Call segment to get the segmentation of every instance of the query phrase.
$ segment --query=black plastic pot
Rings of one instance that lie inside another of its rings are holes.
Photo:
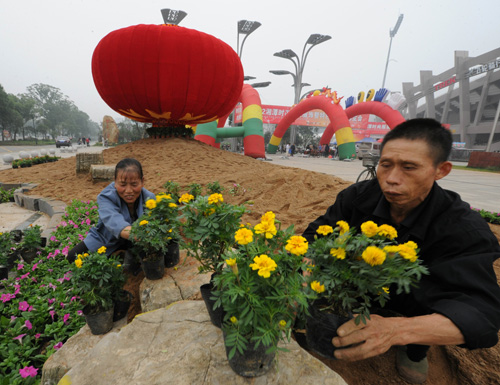
[[[169,268],[174,266],[178,264],[180,258],[179,245],[177,241],[171,241],[168,245],[168,250],[164,257],[164,263],[166,268]]]
[[[271,368],[273,364],[275,356],[275,353],[269,354],[264,353],[269,348],[261,344],[260,344],[258,348],[254,350],[253,344],[249,343],[246,350],[242,354],[237,350],[233,357],[230,360],[228,357],[228,362],[232,370],[237,374],[244,377],[257,377],[266,374]],[[232,348],[225,346],[227,357]]]
[[[309,308],[310,315],[306,317],[306,338],[308,349],[313,351],[323,357],[331,359],[335,359],[334,352],[336,349],[332,343],[332,339],[337,335],[337,329],[343,324],[353,318],[319,311],[318,302],[314,302]]]
[[[113,325],[113,315],[114,309],[112,308],[106,311],[94,314],[93,315],[91,309],[86,306],[83,310],[84,315],[87,323],[93,335],[100,335],[104,334],[108,332],[112,329]]]
[[[22,259],[27,263],[29,264],[32,263],[37,256],[38,249],[22,249],[21,252]]]
[[[132,293],[125,290],[122,290],[118,299],[114,301],[113,323],[127,316],[133,297]]]
[[[165,265],[164,264],[164,258],[158,258],[142,259],[142,268],[144,272],[146,278],[150,280],[157,280],[162,278],[164,274]]]
[[[212,292],[214,287],[212,282],[208,282],[210,283],[205,284],[200,287],[201,294],[204,301],[211,321],[214,326],[221,328],[222,322],[224,316],[224,312],[221,306],[216,309],[214,309],[215,300],[211,299],[213,296]]]

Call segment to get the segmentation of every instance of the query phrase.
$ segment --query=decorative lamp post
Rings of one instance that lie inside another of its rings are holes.
[[[187,17],[187,13],[181,10],[174,10],[166,8],[161,10],[162,16],[164,20],[165,24],[177,25],[183,20],[186,15]]]
[[[385,84],[387,71],[389,62],[391,49],[392,43],[392,39],[396,34],[402,22],[404,15],[400,14],[394,28],[390,30],[390,43],[386,62],[384,74],[383,79],[382,88],[384,88]]]
[[[300,59],[298,56],[293,50],[287,49],[274,53],[275,56],[290,60],[294,64],[295,74],[289,71],[279,70],[271,70],[270,72],[276,75],[292,75],[294,82],[292,86],[294,87],[294,104],[296,104],[300,101],[301,91],[304,86],[311,86],[307,83],[303,83],[302,80],[303,73],[307,57],[311,49],[315,46],[331,39],[331,36],[319,34],[312,34],[307,40],[303,48]],[[295,144],[296,138],[297,127],[292,124],[291,129],[290,140],[292,144]]]
[[[237,24],[237,53],[241,60],[244,43],[248,36],[261,26],[261,23],[256,21],[240,20]],[[240,34],[244,36],[240,47]]]

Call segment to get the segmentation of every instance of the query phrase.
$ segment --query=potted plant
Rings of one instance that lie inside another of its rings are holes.
[[[19,245],[20,247],[20,252],[23,259],[26,263],[30,263],[34,260],[42,245],[42,241],[41,234],[42,231],[40,226],[30,224],[23,232],[23,237]]]
[[[244,206],[228,204],[220,193],[214,193],[208,196],[199,195],[196,199],[193,194],[186,193],[178,201],[183,204],[182,211],[184,247],[187,251],[187,255],[196,259],[200,264],[198,273],[213,273],[210,282],[201,286],[200,290],[213,324],[217,327],[221,327],[221,315],[220,311],[214,313],[214,302],[211,298],[214,287],[213,277],[222,271],[225,251],[235,244],[234,235],[240,224],[241,218],[246,211]]]
[[[231,368],[237,373],[243,376],[257,376],[265,373],[271,366],[279,341],[289,341],[296,313],[307,307],[307,295],[303,289],[305,281],[302,270],[306,266],[302,256],[307,252],[308,244],[304,237],[294,235],[293,225],[281,231],[281,224],[272,212],[268,212],[262,216],[261,222],[253,227],[242,227],[233,234],[237,245],[234,249],[227,249],[223,256],[224,261],[221,273],[214,278],[216,289],[215,294],[217,307],[223,307],[224,313],[222,328],[225,338],[226,351]]]
[[[76,267],[73,271],[72,281],[81,301],[84,306],[83,310],[87,323],[93,334],[105,334],[112,328],[113,320],[113,302],[117,300],[125,282],[125,277],[120,262],[113,256],[106,256],[106,247],[102,246],[98,251],[78,255],[74,263]]]
[[[418,258],[418,245],[411,241],[400,245],[394,240],[397,236],[396,230],[391,226],[383,224],[379,226],[370,220],[362,224],[358,233],[356,228],[352,228],[344,221],[338,221],[335,229],[327,225],[318,227],[315,241],[310,244],[306,257],[310,262],[308,280],[308,287],[316,298],[309,308],[310,315],[306,319],[307,341],[308,347],[323,356],[333,358],[334,348],[331,341],[336,334],[336,328],[354,316],[356,323],[363,322],[370,318],[370,308],[374,303],[383,307],[390,297],[391,292],[398,294],[410,291],[411,286],[416,285],[422,275],[429,273]]]
[[[165,259],[167,259],[167,265],[173,266],[172,262],[166,256],[168,252],[169,243],[179,240],[179,230],[180,226],[179,217],[178,206],[176,202],[170,194],[162,193],[157,195],[155,200],[149,199],[145,204],[146,208],[144,213],[137,221],[133,223],[131,231],[131,238],[134,244],[134,250],[141,255],[142,265],[146,278],[154,280],[162,278],[164,273],[165,263]]]

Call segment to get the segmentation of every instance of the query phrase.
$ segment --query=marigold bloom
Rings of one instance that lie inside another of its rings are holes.
[[[102,246],[96,251],[100,254],[104,254],[106,251],[106,247],[104,246]]]
[[[286,327],[287,322],[284,320],[280,320],[279,323],[280,328],[282,328]]]
[[[273,222],[274,224],[275,219],[275,215],[272,211],[268,211],[262,216],[261,221],[262,222]]]
[[[188,193],[184,193],[179,199],[179,202],[182,203],[187,203],[194,199],[194,196]]]
[[[384,224],[380,226],[379,225],[377,232],[378,235],[384,236],[387,238],[392,240],[393,239],[397,237],[397,232],[395,228],[389,225]]]
[[[415,242],[411,241],[409,241],[404,244],[404,245],[408,247],[413,249],[417,249],[418,247],[418,246]]]
[[[169,207],[174,208],[178,207],[177,204],[176,204],[172,202],[170,202],[169,205]]]
[[[154,209],[157,205],[155,200],[151,199],[150,199],[146,201],[145,205],[149,210]]]
[[[410,246],[408,246],[406,242],[405,244],[398,245],[400,256],[410,261],[411,262],[415,262],[418,258],[416,251],[417,250]]]
[[[74,262],[77,268],[81,268],[83,263],[82,259],[80,258],[76,258]]]
[[[271,239],[272,237],[276,235],[277,231],[276,226],[275,228],[274,222],[262,222],[256,225],[255,224],[254,230],[256,234],[265,234],[266,239]]]
[[[264,254],[262,254],[262,255],[254,257],[253,262],[254,260],[254,263],[249,265],[253,270],[258,270],[258,275],[263,277],[264,278],[268,278],[270,277],[270,273],[276,269],[277,265],[275,261],[271,258]]]
[[[287,245],[286,243],[285,249],[292,254],[297,255],[302,255],[306,253],[308,249],[308,243],[306,239],[304,237],[300,236],[291,236],[287,241]]]
[[[331,233],[333,233],[333,229],[331,226],[327,225],[322,225],[321,227],[320,225],[316,231],[318,234],[326,236],[327,235]]]
[[[139,224],[141,226],[145,225],[149,223],[150,222],[146,220],[142,220]]]
[[[241,228],[236,231],[235,236],[235,238],[234,236],[236,242],[241,245],[245,245],[252,242],[253,240],[253,232],[250,230],[246,228]]]
[[[310,285],[312,290],[313,290],[319,294],[325,291],[325,286],[323,285],[318,281],[312,281]]]
[[[332,248],[331,250],[330,248],[330,253],[332,256],[338,258],[336,259],[344,260],[346,256],[346,252],[344,248]]]
[[[170,194],[161,193],[156,196],[156,203],[158,203],[165,199],[170,200],[168,199],[172,199]]]
[[[349,231],[350,228],[348,223],[344,221],[339,221],[335,223],[338,226],[339,230],[339,234],[341,235]]]
[[[375,246],[369,246],[363,251],[362,255],[362,259],[371,266],[382,265],[386,258],[386,253],[381,249]]]
[[[367,221],[362,224],[360,228],[361,228],[362,233],[366,235],[368,237],[372,237],[376,235],[377,233],[378,227],[377,223],[376,225],[373,221]]]
[[[231,267],[235,265],[236,263],[236,259],[234,258],[230,258],[225,260],[227,265]]]
[[[382,287],[382,290],[387,294],[391,293],[390,292],[390,291],[388,287]]]
[[[230,319],[230,322],[234,324],[236,324],[238,321],[236,317],[234,316],[233,315]]]
[[[385,252],[388,254],[394,254],[400,251],[400,247],[396,245],[388,245],[384,247],[383,250]]]
[[[208,201],[209,204],[216,204],[220,202],[223,202],[223,198],[222,194],[218,193],[214,193],[209,196]]]

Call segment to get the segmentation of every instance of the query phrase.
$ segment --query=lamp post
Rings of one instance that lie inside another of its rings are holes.
[[[387,71],[390,57],[392,42],[393,37],[395,36],[402,22],[404,15],[400,14],[394,28],[390,30],[390,43],[386,62],[384,74],[383,79],[382,88],[384,88],[385,84]]]
[[[187,13],[181,10],[174,10],[166,8],[161,10],[162,16],[164,20],[165,24],[167,24],[178,25],[187,14]]]
[[[256,21],[240,20],[237,24],[237,53],[241,60],[243,48],[245,41],[249,35],[262,25],[261,24],[261,23]],[[240,47],[240,34],[244,35],[244,37],[242,41]]]
[[[315,46],[331,39],[331,36],[319,34],[311,34],[310,36],[304,45],[301,56],[300,58],[293,50],[287,49],[274,53],[275,56],[290,60],[294,65],[295,73],[283,70],[271,70],[270,72],[276,75],[292,75],[294,82],[292,86],[294,87],[294,104],[296,104],[300,101],[301,91],[304,86],[310,86],[310,84],[301,82],[307,57],[311,49]],[[291,126],[290,140],[292,144],[295,144],[296,138],[297,127],[294,125]]]

